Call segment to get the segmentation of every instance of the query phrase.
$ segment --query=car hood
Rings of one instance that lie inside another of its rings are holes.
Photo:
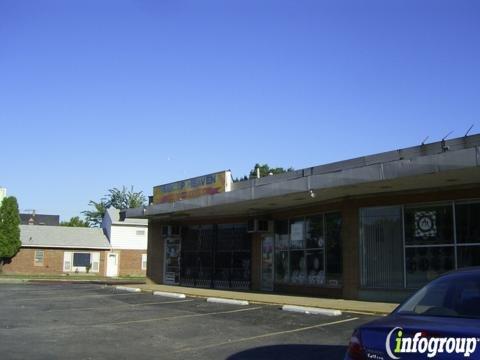
[[[360,328],[362,342],[367,354],[367,358],[377,360],[393,358],[388,353],[386,347],[387,338],[390,333],[390,348],[394,349],[398,331],[401,329],[404,338],[409,337],[413,338],[417,332],[421,332],[423,337],[432,338],[452,337],[457,338],[471,338],[480,339],[480,320],[474,319],[454,318],[423,316],[401,315],[395,313],[385,317],[374,321],[365,325]],[[434,358],[437,359],[449,359],[466,358],[462,355],[442,354],[438,353]],[[414,358],[427,358],[427,355],[421,356],[418,353],[414,354],[401,354],[399,357],[403,359]],[[468,358],[480,358],[480,344],[477,340],[475,347],[475,352]]]

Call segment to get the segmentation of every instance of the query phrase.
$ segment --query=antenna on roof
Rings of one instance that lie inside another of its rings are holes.
[[[441,143],[442,152],[445,152],[449,150],[450,148],[450,147],[446,145],[446,141],[445,141],[448,136],[454,132],[452,131],[449,132],[449,133],[442,138]]]
[[[447,137],[453,133],[453,131],[451,131],[441,139],[443,140],[441,141],[445,141]]]
[[[468,135],[468,134],[474,126],[474,124],[472,124],[467,131],[464,136],[465,137],[469,136]]]
[[[424,146],[426,141],[428,140],[429,136],[426,136],[423,141],[422,140],[421,146]]]

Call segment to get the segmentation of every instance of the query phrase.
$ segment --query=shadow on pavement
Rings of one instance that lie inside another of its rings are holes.
[[[347,348],[346,346],[326,345],[313,345],[291,344],[285,345],[276,345],[253,348],[234,354],[228,357],[227,360],[259,359],[273,359],[277,360],[290,359],[300,360],[307,359],[323,359],[330,360],[343,359]]]

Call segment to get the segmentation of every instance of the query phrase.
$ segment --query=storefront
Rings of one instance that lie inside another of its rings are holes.
[[[463,200],[388,206],[384,207],[369,207],[360,209],[361,274],[361,289],[382,289],[387,290],[410,289],[417,289],[443,273],[464,267],[480,266],[480,201],[471,199]]]
[[[301,170],[281,175],[232,183],[228,172],[215,173],[154,188],[153,204],[145,208],[127,210],[127,217],[149,218],[148,275],[151,282],[184,286],[261,291],[352,299],[400,301],[414,290],[445,272],[468,266],[480,266],[480,160],[480,135],[440,142]]]

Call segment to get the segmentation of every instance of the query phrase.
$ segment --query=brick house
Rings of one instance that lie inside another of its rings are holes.
[[[148,224],[147,220],[129,219],[120,219],[120,213],[117,209],[111,208],[105,214],[101,228],[70,227],[41,225],[33,225],[32,221],[24,220],[31,225],[20,225],[22,248],[11,261],[3,266],[3,272],[7,274],[46,274],[51,275],[74,274],[90,274],[113,277],[120,276],[145,276],[146,271]]]
[[[91,228],[33,225],[20,225],[21,249],[11,261],[3,266],[3,272],[9,274],[73,274],[77,273],[82,274],[88,273],[100,275],[105,275],[105,258],[111,246],[100,228]]]

